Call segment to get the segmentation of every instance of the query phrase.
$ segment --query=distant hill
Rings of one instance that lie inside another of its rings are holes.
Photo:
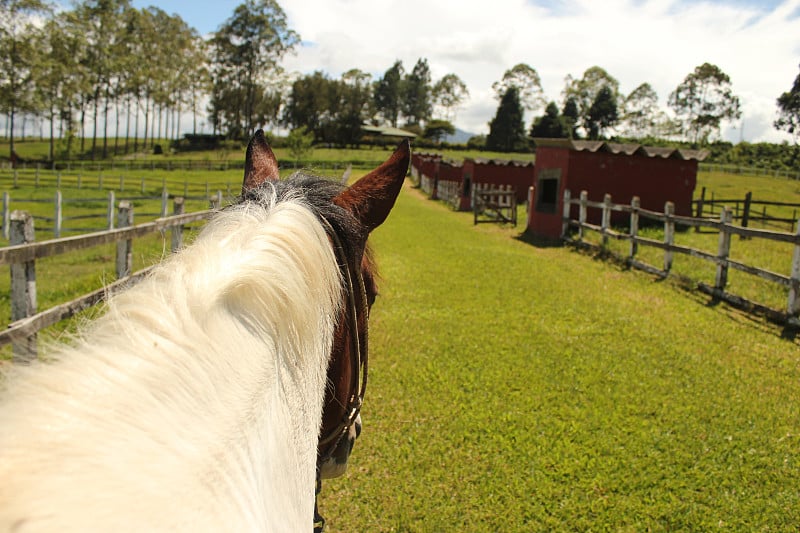
[[[456,128],[455,133],[444,138],[445,142],[456,144],[464,144],[472,137],[477,134],[469,132]]]

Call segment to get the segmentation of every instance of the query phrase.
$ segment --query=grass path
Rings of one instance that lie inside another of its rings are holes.
[[[788,531],[800,522],[800,347],[796,341],[780,338],[780,331],[706,302],[676,287],[563,248],[537,248],[514,238],[517,230],[472,225],[471,214],[455,213],[406,187],[387,223],[373,234],[373,241],[385,280],[372,316],[370,384],[363,413],[365,427],[345,479],[325,481],[321,504],[330,531],[668,531],[687,530]]]

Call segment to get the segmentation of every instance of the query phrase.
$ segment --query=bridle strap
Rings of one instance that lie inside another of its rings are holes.
[[[330,458],[359,415],[366,389],[368,373],[368,310],[365,286],[359,263],[354,265],[355,275],[351,272],[346,251],[339,236],[328,220],[321,216],[321,221],[333,243],[336,259],[344,271],[344,281],[348,297],[350,334],[352,346],[351,355],[351,369],[352,373],[351,388],[345,417],[336,428],[328,434],[320,437],[318,443],[318,450],[323,446],[329,446],[324,456],[318,456],[316,473],[313,533],[323,533],[325,520],[318,512],[317,498],[321,490],[321,477],[320,466]],[[356,287],[361,305],[361,315],[365,317],[367,322],[362,339],[358,327],[359,307],[356,297]]]
[[[330,223],[322,217],[322,221],[334,245],[334,250],[337,261],[342,266],[344,273],[344,281],[348,296],[349,316],[349,325],[352,348],[351,353],[351,370],[352,374],[351,389],[345,416],[338,426],[327,435],[321,436],[318,442],[318,447],[326,446],[332,443],[325,455],[317,458],[319,464],[329,459],[339,442],[347,433],[359,415],[366,389],[368,374],[368,326],[364,331],[363,339],[358,330],[359,305],[357,301],[356,288],[361,305],[361,315],[368,317],[368,312],[365,285],[359,264],[355,265],[355,276],[351,271],[346,252],[340,238]]]

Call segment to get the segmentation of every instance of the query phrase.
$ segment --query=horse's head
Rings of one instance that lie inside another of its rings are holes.
[[[350,188],[329,182],[315,191],[303,191],[314,200],[310,202],[327,232],[342,274],[343,289],[341,310],[337,318],[329,363],[322,421],[317,453],[318,474],[323,478],[337,477],[345,472],[349,455],[361,428],[360,409],[367,379],[368,329],[369,311],[377,295],[375,266],[367,248],[367,239],[370,233],[386,219],[401,189],[409,165],[410,147],[406,140],[387,161],[363,177]],[[278,163],[260,130],[252,139],[247,150],[243,188],[243,198],[266,182],[276,182],[278,178]]]

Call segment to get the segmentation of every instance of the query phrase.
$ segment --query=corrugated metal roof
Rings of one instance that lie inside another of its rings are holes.
[[[560,138],[556,139],[550,138],[534,138],[535,146],[562,148],[576,151],[605,152],[637,156],[681,159],[703,161],[708,155],[708,151],[704,150],[681,149],[666,147],[649,147],[634,143],[624,144],[601,141],[577,140]]]
[[[483,158],[472,158],[473,161],[478,164],[492,164],[500,166],[510,166],[521,167],[534,166],[534,161],[512,160],[499,159]]]
[[[362,126],[362,129],[367,132],[374,133],[384,136],[399,137],[411,138],[415,138],[418,136],[411,132],[398,128],[393,127],[373,126]]]

